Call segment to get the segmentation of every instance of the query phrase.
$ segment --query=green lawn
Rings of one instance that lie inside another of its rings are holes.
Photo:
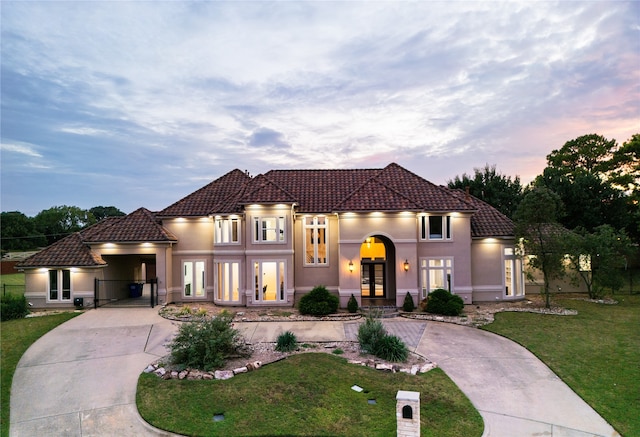
[[[282,361],[265,366],[258,371],[240,375],[225,381],[193,381],[163,380],[152,374],[142,374],[138,383],[137,402],[140,413],[151,424],[159,428],[191,436],[385,436],[396,435],[396,394],[399,389],[421,392],[421,411],[422,435],[443,437],[480,436],[483,431],[483,423],[479,414],[451,380],[439,369],[417,376],[401,373],[393,374],[347,363],[344,358],[322,353],[307,353],[292,356]],[[212,418],[219,413],[224,413],[224,420],[216,423]],[[366,391],[359,393],[350,388],[356,383]],[[376,405],[369,404],[368,399],[375,399]]]
[[[516,341],[531,351],[543,361],[578,394],[597,411],[623,436],[640,436],[640,295],[617,295],[613,296],[620,302],[616,305],[606,305],[565,298],[554,299],[554,304],[578,310],[578,316],[555,316],[525,313],[501,313],[496,315],[495,322],[483,328],[489,331],[494,332]]]
[[[20,295],[24,294],[25,277],[24,273],[17,273],[11,274],[0,275],[0,293],[12,294],[16,295]]]
[[[12,379],[17,365],[24,352],[39,338],[53,328],[78,315],[79,313],[68,312],[53,315],[7,321],[0,323],[0,395],[1,403],[0,426],[0,436],[9,436],[9,424],[10,414],[9,410]]]

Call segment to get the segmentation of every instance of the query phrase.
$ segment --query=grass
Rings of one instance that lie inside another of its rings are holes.
[[[209,381],[163,380],[152,374],[142,374],[138,380],[137,403],[140,414],[150,423],[159,428],[190,436],[387,436],[396,434],[396,394],[399,389],[421,392],[421,419],[423,436],[480,436],[483,431],[483,422],[479,414],[451,380],[439,369],[417,376],[402,373],[388,374],[369,368],[348,364],[344,358],[322,353],[307,353],[291,356],[284,360],[265,366],[258,371],[240,375],[225,381]],[[358,393],[350,388],[355,384],[365,388],[364,392]],[[224,421],[214,422],[213,416],[224,413]],[[367,399],[376,399],[376,405],[370,405]],[[167,414],[166,405],[171,405],[171,414]]]
[[[25,291],[25,277],[24,273],[17,273],[11,274],[0,275],[0,293],[12,294],[17,295],[23,295]]]
[[[554,304],[577,310],[578,316],[555,316],[525,313],[496,313],[495,322],[482,328],[514,340],[531,351],[543,361],[564,381],[615,428],[621,435],[635,436],[640,435],[640,295],[618,295],[613,296],[620,302],[616,305],[607,305],[563,298],[554,298]]]
[[[11,383],[17,365],[24,352],[40,337],[55,327],[78,315],[79,313],[68,312],[53,315],[7,321],[0,323],[0,396],[1,400],[0,429],[0,435],[9,436],[10,403]]]

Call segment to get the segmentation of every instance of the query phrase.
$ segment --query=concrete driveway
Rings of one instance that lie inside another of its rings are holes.
[[[89,311],[52,330],[33,344],[22,357],[17,367],[12,383],[10,421],[10,435],[17,437],[50,436],[122,436],[171,435],[152,428],[142,420],[137,411],[135,399],[138,376],[149,363],[166,354],[164,345],[176,329],[172,323],[157,315],[157,309],[145,308],[102,308]]]
[[[416,351],[437,363],[467,396],[479,411],[485,423],[484,437],[552,436],[557,437],[620,436],[617,432],[543,363],[530,352],[512,341],[491,333],[477,329],[442,323],[429,323]]]
[[[138,414],[135,401],[137,380],[140,373],[148,364],[167,353],[165,345],[177,329],[175,324],[160,317],[154,308],[102,308],[89,311],[52,330],[32,345],[19,362],[12,384],[10,421],[10,435],[14,437],[51,436],[166,436],[171,434],[152,428]],[[608,424],[539,360],[525,349],[511,341],[481,330],[436,322],[413,321],[399,318],[384,321],[388,331],[403,338],[417,352],[437,363],[470,399],[485,421],[484,437],[511,437],[552,436],[556,437],[619,436]],[[275,341],[279,333],[290,330],[302,341],[322,341],[353,340],[354,327],[352,322],[262,322],[236,324],[250,341]]]

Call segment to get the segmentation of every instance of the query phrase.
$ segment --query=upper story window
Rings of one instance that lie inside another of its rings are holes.
[[[281,216],[279,217],[254,217],[254,231],[253,242],[285,242],[285,218]]]
[[[240,243],[240,218],[215,218],[215,227],[214,236],[216,244],[236,244]]]
[[[427,216],[420,216],[420,240],[451,240],[452,236],[451,227],[451,216],[447,215],[431,215]]]
[[[304,241],[305,265],[328,265],[327,250],[327,219],[323,216],[318,216],[314,217],[304,217]]]

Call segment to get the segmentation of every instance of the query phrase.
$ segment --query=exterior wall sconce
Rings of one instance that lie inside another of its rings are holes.
[[[352,261],[350,260],[349,264],[348,265],[349,272],[352,273],[354,270],[354,265]]]
[[[409,263],[407,259],[406,259],[403,264],[403,268],[405,272],[408,272],[409,270]]]

